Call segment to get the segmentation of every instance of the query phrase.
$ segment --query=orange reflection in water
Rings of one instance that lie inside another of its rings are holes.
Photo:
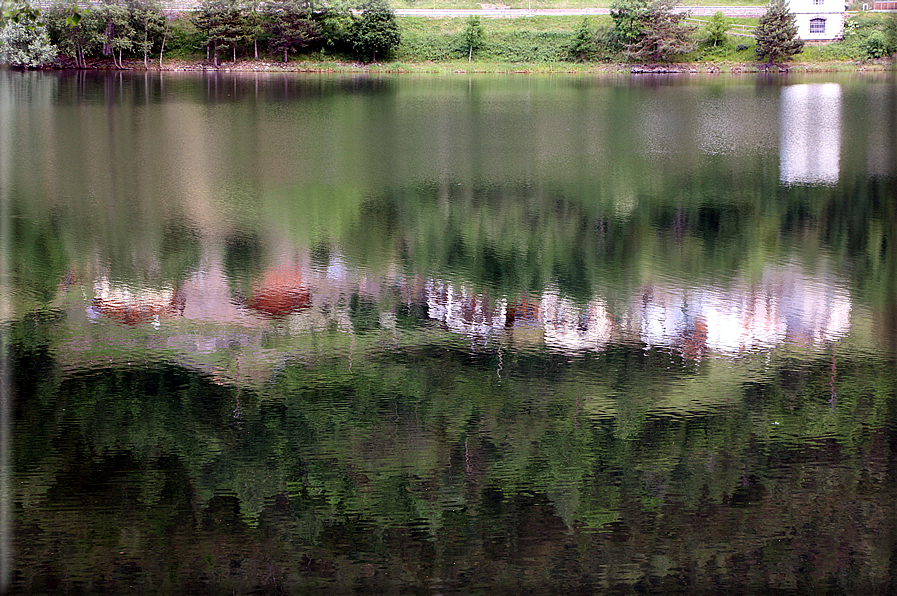
[[[273,269],[265,272],[261,281],[254,286],[248,303],[248,307],[261,315],[272,318],[282,318],[309,308],[311,304],[311,296],[308,288],[304,283],[301,271],[297,269]]]

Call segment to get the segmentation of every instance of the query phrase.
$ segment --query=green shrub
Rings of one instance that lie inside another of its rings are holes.
[[[496,61],[513,63],[526,62],[538,63],[557,62],[562,61],[566,54],[569,36],[558,32],[530,31],[519,31],[508,34],[492,36],[489,43],[481,51],[481,55],[485,58]]]
[[[886,41],[883,32],[879,31],[874,31],[867,37],[865,39],[863,43],[863,48],[866,54],[870,58],[880,58],[888,54]]]
[[[183,18],[172,20],[165,43],[165,56],[173,58],[184,58],[191,57],[201,52],[206,42],[206,36],[188,19]]]
[[[404,34],[400,45],[395,52],[396,59],[406,61],[437,61],[459,56],[457,36],[446,34],[420,34],[410,35]]]
[[[0,62],[19,68],[40,68],[50,64],[55,60],[57,53],[57,47],[51,43],[45,27],[37,25],[33,22],[24,19],[19,22],[9,20],[0,32]]]

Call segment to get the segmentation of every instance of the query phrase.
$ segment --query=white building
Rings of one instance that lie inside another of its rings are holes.
[[[805,41],[828,41],[841,39],[843,35],[846,12],[845,0],[790,0],[789,8],[796,18],[796,23],[798,30],[798,36]]]

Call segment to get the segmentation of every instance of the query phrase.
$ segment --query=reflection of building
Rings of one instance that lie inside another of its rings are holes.
[[[122,322],[132,327],[142,324],[155,326],[156,331],[141,337],[182,355],[182,360],[221,379],[226,378],[214,355],[220,351],[238,349],[241,374],[263,378],[282,357],[276,348],[265,347],[265,338],[275,324],[279,333],[300,334],[334,330],[352,334],[374,332],[390,338],[399,332],[396,320],[401,311],[424,320],[439,321],[445,330],[465,336],[482,347],[495,339],[514,347],[541,347],[565,353],[601,352],[613,344],[671,348],[687,359],[699,360],[710,354],[732,356],[788,346],[817,349],[849,333],[852,302],[844,285],[823,269],[812,274],[799,265],[768,266],[759,278],[720,285],[709,284],[689,286],[668,281],[647,284],[632,296],[616,296],[611,301],[600,295],[581,303],[564,296],[555,288],[546,289],[540,296],[493,296],[442,280],[387,275],[380,277],[342,265],[318,271],[300,259],[275,265],[258,277],[249,297],[236,299],[219,263],[208,262],[176,288],[134,288],[99,277],[87,315]],[[351,306],[356,297],[362,297],[363,308]],[[360,315],[368,321],[362,325],[356,323]]]
[[[87,315],[95,319],[101,316],[129,325],[153,322],[158,325],[160,318],[182,314],[184,306],[184,297],[182,293],[170,288],[153,289],[149,288],[134,289],[122,284],[113,284],[105,275],[94,283],[95,296]]]
[[[544,341],[547,346],[568,352],[589,351],[602,351],[612,338],[615,324],[607,311],[604,301],[598,298],[594,298],[581,308],[568,299],[560,297],[556,292],[545,292],[541,302],[541,315],[540,320],[544,329]]]
[[[849,332],[851,303],[846,291],[831,283],[821,283],[796,267],[768,268],[759,283],[737,285],[731,289],[707,288],[683,289],[654,286],[645,291],[636,305],[633,320],[639,323],[642,341],[649,345],[664,345],[676,348],[687,357],[699,357],[707,350],[723,354],[735,354],[762,349],[771,349],[783,343],[816,348]]]
[[[843,38],[844,22],[846,14],[844,0],[790,0],[789,5],[790,10],[795,16],[795,20],[798,30],[798,35],[801,39],[809,41],[829,41]]]
[[[475,294],[462,287],[456,288],[446,282],[432,281],[427,284],[426,293],[429,318],[442,322],[449,330],[476,338],[487,338],[504,329],[506,321],[505,300],[494,301],[482,294]]]
[[[835,184],[839,177],[841,125],[841,87],[837,84],[794,85],[782,87],[781,96],[780,121],[780,181],[785,184]]]
[[[296,268],[269,270],[265,272],[261,281],[254,285],[251,296],[248,301],[249,308],[258,313],[268,317],[279,318],[305,310],[311,306],[311,300],[309,291],[303,280],[301,271]]]

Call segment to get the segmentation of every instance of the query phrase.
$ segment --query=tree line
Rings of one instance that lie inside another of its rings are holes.
[[[147,67],[151,56],[159,56],[160,64],[167,46],[174,44],[184,51],[206,51],[206,58],[217,66],[220,58],[275,56],[287,62],[291,53],[320,50],[369,62],[385,58],[402,41],[397,19],[385,0],[366,0],[355,9],[345,6],[317,8],[298,0],[205,0],[198,11],[184,23],[164,13],[161,3],[156,0],[127,0],[123,2],[107,2],[73,12],[71,3],[58,3],[40,13],[40,19],[9,20],[4,28],[3,45],[6,61],[16,66],[39,67],[52,62],[58,52],[74,61],[76,67],[85,67],[90,59],[111,58],[117,67],[124,68],[124,60],[142,60]],[[183,24],[196,30],[188,31]]]
[[[317,53],[372,62],[393,57],[413,61],[438,60],[454,55],[472,60],[476,53],[495,60],[524,62],[549,60],[590,61],[668,62],[704,56],[728,59],[731,44],[727,31],[730,21],[718,12],[701,28],[688,24],[686,14],[675,11],[675,0],[612,0],[609,25],[594,28],[587,18],[576,31],[549,38],[536,35],[510,40],[489,33],[478,15],[466,19],[462,30],[447,36],[427,35],[422,45],[412,38],[403,50],[395,51],[403,41],[400,25],[386,0],[365,0],[361,4],[346,2],[317,6],[309,0],[204,0],[197,12],[188,17],[165,15],[159,0],[111,0],[83,9],[63,0],[46,10],[4,11],[5,24],[0,34],[0,61],[19,67],[34,68],[52,64],[60,53],[82,69],[90,60],[111,58],[116,66],[123,69],[125,60],[142,60],[147,68],[151,56],[161,62],[166,51],[193,58],[205,51],[205,58],[217,66],[220,60],[275,58],[287,63],[292,55]],[[804,43],[798,36],[794,17],[782,0],[773,1],[755,29],[754,55],[769,65],[801,53]],[[879,58],[897,52],[897,19],[865,22],[861,16],[846,23],[842,52],[845,59]],[[734,46],[735,54],[751,47],[740,43]]]

